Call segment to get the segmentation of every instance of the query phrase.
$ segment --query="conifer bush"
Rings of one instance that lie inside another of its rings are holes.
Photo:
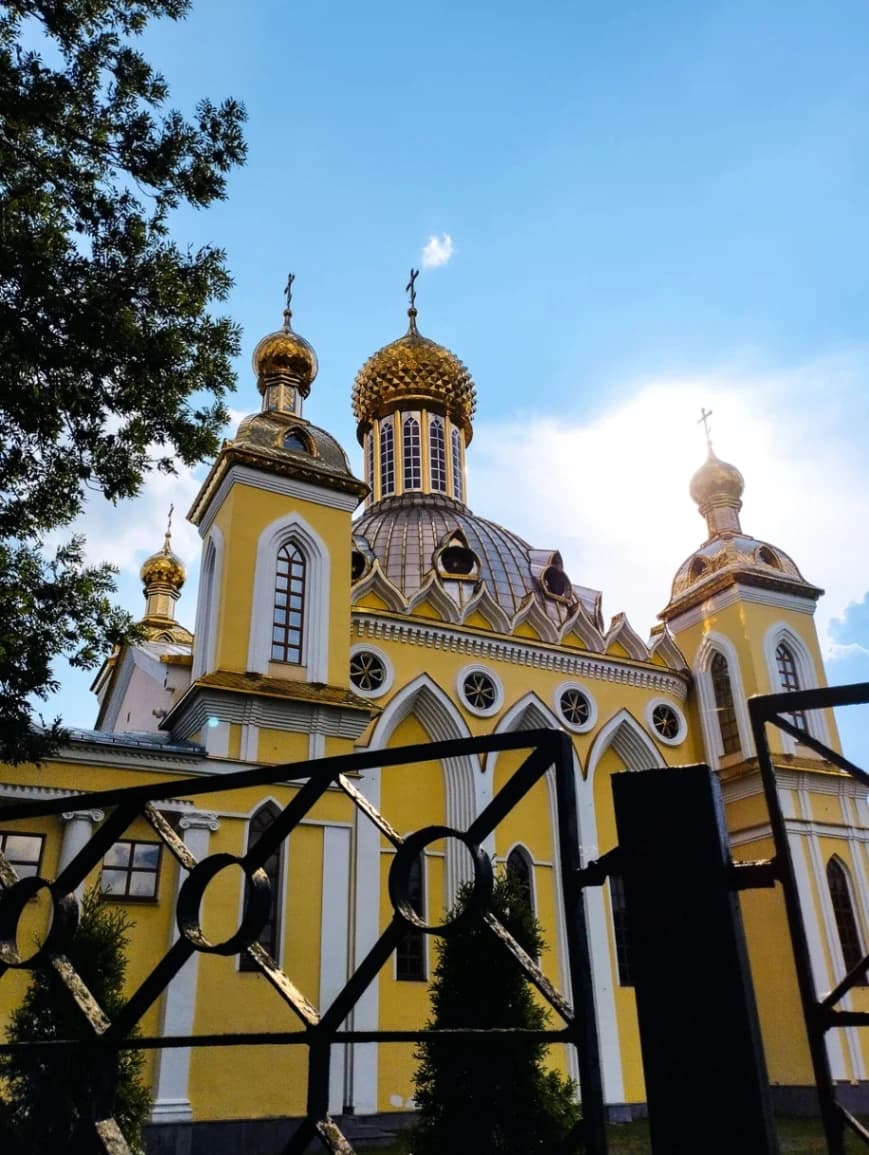
[[[414,1155],[530,1155],[535,1152],[557,1155],[581,1151],[579,1141],[573,1134],[580,1116],[573,1083],[556,1071],[544,1068],[546,1044],[518,1037],[495,1036],[491,1042],[469,1044],[465,1049],[434,1037],[423,1041],[416,1055],[419,1062],[414,1078],[418,1118],[409,1146]],[[471,920],[450,937],[437,940],[437,963],[431,989],[432,1017],[428,1026],[441,1029],[465,1027],[543,1029],[549,1018],[517,964],[479,920]],[[496,879],[490,909],[530,955],[538,958],[545,948],[542,932],[520,887],[509,875]],[[461,890],[453,914],[465,909],[471,888]]]
[[[0,1139],[7,1131],[11,1144],[17,1144],[22,1155],[51,1155],[93,1148],[93,1129],[89,1120],[94,1097],[94,1082],[99,1076],[84,1047],[49,1053],[44,1050],[23,1050],[0,1057],[2,1108],[0,1115]],[[123,986],[127,962],[125,954],[132,925],[124,909],[104,902],[96,886],[83,897],[78,926],[66,954],[72,965],[110,1020],[124,1003]],[[36,970],[23,1001],[13,1014],[5,1035],[10,1043],[69,1038],[90,1040],[94,1034],[54,969],[50,966]],[[143,1052],[123,1049],[119,1057],[114,1116],[132,1151],[142,1151],[142,1127],[150,1115],[151,1094],[143,1082]]]

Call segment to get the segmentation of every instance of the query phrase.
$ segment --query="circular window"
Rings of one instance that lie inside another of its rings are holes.
[[[390,664],[384,655],[367,646],[358,646],[351,651],[350,664],[350,681],[355,690],[364,696],[375,697],[385,692],[392,682],[392,672]]]
[[[678,745],[683,741],[686,734],[686,723],[683,715],[675,706],[664,700],[658,699],[649,703],[647,707],[647,721],[661,742],[671,745]]]
[[[566,727],[577,732],[585,732],[591,729],[596,722],[597,710],[594,700],[589,692],[583,687],[575,683],[568,682],[556,687],[554,701],[557,711]]]
[[[502,702],[502,690],[494,675],[483,667],[466,667],[458,676],[458,686],[462,699],[471,711],[482,716],[487,716],[496,712]]]

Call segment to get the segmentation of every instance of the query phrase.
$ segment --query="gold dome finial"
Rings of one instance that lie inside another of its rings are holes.
[[[707,460],[693,476],[690,483],[690,495],[698,506],[700,514],[706,519],[711,538],[725,532],[740,533],[739,511],[741,510],[744,481],[742,474],[736,467],[719,459],[715,453],[712,444],[709,423],[712,412],[702,408],[698,424],[703,423],[707,446]]]
[[[171,550],[171,533],[174,504],[171,504],[169,510],[167,525],[161,550],[149,557],[143,564],[140,571],[146,597],[150,600],[152,592],[158,592],[164,588],[175,591],[175,598],[186,580],[186,569],[182,562]]]
[[[253,370],[256,375],[258,388],[263,397],[263,410],[285,412],[301,415],[301,400],[307,397],[318,370],[317,358],[312,346],[292,329],[292,290],[295,274],[289,272],[284,290],[285,303],[282,328],[261,339],[253,352]]]

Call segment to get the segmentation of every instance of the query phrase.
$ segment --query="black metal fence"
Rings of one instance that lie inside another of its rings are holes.
[[[869,683],[783,693],[749,699],[749,710],[775,847],[774,871],[782,886],[800,993],[823,1125],[830,1155],[844,1155],[847,1127],[869,1145],[869,1132],[837,1099],[826,1044],[828,1031],[851,1026],[869,1026],[869,1013],[840,1009],[841,998],[863,981],[869,967],[869,954],[852,968],[830,992],[821,994],[816,991],[806,930],[785,818],[779,797],[775,768],[768,741],[767,726],[773,725],[838,768],[869,786],[869,774],[813,735],[806,726],[805,716],[807,712],[869,703]]]
[[[354,1043],[416,1043],[435,1033],[460,1048],[479,1041],[483,1032],[468,1030],[358,1031],[342,1029],[350,1012],[392,954],[409,926],[428,934],[448,936],[454,923],[425,924],[416,913],[409,895],[409,873],[418,854],[435,840],[456,839],[467,848],[474,868],[470,917],[481,918],[565,1025],[527,1034],[533,1038],[576,1047],[583,1111],[583,1136],[587,1155],[606,1155],[604,1111],[587,933],[581,886],[575,786],[570,738],[561,731],[539,730],[357,753],[310,762],[268,766],[237,772],[1,806],[0,821],[37,818],[73,810],[103,809],[107,816],[87,843],[53,880],[19,877],[0,853],[0,975],[15,969],[54,968],[86,1024],[88,1039],[2,1044],[0,1052],[28,1047],[50,1050],[87,1047],[88,1059],[104,1076],[96,1080],[88,1140],[94,1152],[126,1155],[129,1149],[113,1116],[113,1087],[119,1052],[129,1049],[282,1045],[308,1049],[307,1113],[284,1148],[284,1155],[300,1155],[317,1138],[324,1150],[352,1155],[352,1149],[328,1113],[330,1060],[335,1048]],[[272,890],[263,866],[326,791],[337,786],[396,849],[388,879],[393,918],[328,1007],[316,1008],[256,940],[269,917]],[[176,917],[179,935],[111,1020],[70,965],[65,953],[78,921],[76,890],[136,819],[145,818],[186,874],[177,896]],[[547,772],[553,773],[557,806],[557,832],[571,999],[557,989],[487,908],[492,886],[492,864],[480,845]],[[390,766],[401,766],[508,750],[530,751],[496,796],[465,830],[430,825],[403,839],[357,790],[348,773]],[[268,979],[280,1004],[295,1018],[295,1028],[263,1032],[152,1036],[132,1035],[145,1014],[195,952],[225,955],[246,954]],[[292,800],[243,857],[218,852],[198,862],[156,805],[168,796],[189,798],[290,781],[301,782]],[[244,871],[250,896],[237,930],[223,942],[211,942],[202,930],[200,909],[210,882],[232,864]],[[32,956],[24,958],[18,943],[18,924],[29,900],[45,891],[50,896],[54,917],[46,939]]]

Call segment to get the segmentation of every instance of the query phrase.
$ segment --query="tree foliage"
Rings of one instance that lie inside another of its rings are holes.
[[[99,1075],[87,1059],[87,1050],[52,1053],[23,1050],[0,1058],[0,1074],[4,1078],[2,1118],[22,1151],[32,1155],[51,1155],[76,1149],[78,1140],[86,1144],[89,1112],[94,1100],[94,1081]],[[129,931],[132,925],[123,909],[106,904],[95,887],[84,896],[78,927],[66,955],[109,1019],[123,1006],[123,989]],[[68,1038],[87,1040],[94,1034],[53,967],[38,968],[21,1005],[13,1013],[6,1033],[9,1043]],[[114,1116],[133,1151],[141,1150],[141,1130],[151,1111],[151,1095],[142,1080],[143,1051],[126,1050],[119,1054]]]
[[[419,1064],[415,1076],[415,1096],[420,1115],[410,1144],[415,1155],[440,1155],[444,1152],[472,1152],[476,1155],[529,1155],[535,1151],[549,1155],[578,1150],[570,1135],[579,1118],[573,1084],[558,1073],[544,1068],[546,1044],[517,1037],[498,1036],[485,1045],[476,1042],[464,1050],[431,1036],[418,1049]],[[436,945],[438,959],[431,990],[432,1019],[428,1026],[444,1029],[461,1027],[542,1029],[549,1018],[516,963],[480,920],[472,920]],[[529,954],[537,957],[545,948],[542,933],[517,882],[508,875],[496,880],[490,909]],[[461,890],[454,913],[465,909],[470,889]]]
[[[191,120],[167,107],[168,85],[135,47],[135,39],[153,18],[181,19],[190,5],[184,0],[9,0],[0,9],[0,576],[4,587],[38,566],[40,542],[80,514],[88,490],[116,500],[136,495],[149,469],[172,470],[176,458],[189,465],[215,452],[226,413],[222,398],[233,385],[231,359],[238,351],[238,329],[228,318],[210,313],[211,303],[225,299],[231,283],[220,248],[181,249],[169,232],[173,210],[185,205],[202,208],[226,196],[226,174],[244,159],[243,108],[234,101],[200,101]],[[77,665],[91,665],[111,646],[125,621],[110,612],[100,627],[110,574],[84,565],[80,548],[66,546],[43,559],[33,609],[57,597],[68,615],[42,646],[25,618],[30,645],[16,646],[7,618],[0,629],[0,756],[15,759],[33,754],[35,739],[26,736],[27,695],[52,688],[48,670],[55,654],[67,654]],[[56,730],[43,735],[43,749],[59,736]],[[16,596],[3,588],[0,603]]]

